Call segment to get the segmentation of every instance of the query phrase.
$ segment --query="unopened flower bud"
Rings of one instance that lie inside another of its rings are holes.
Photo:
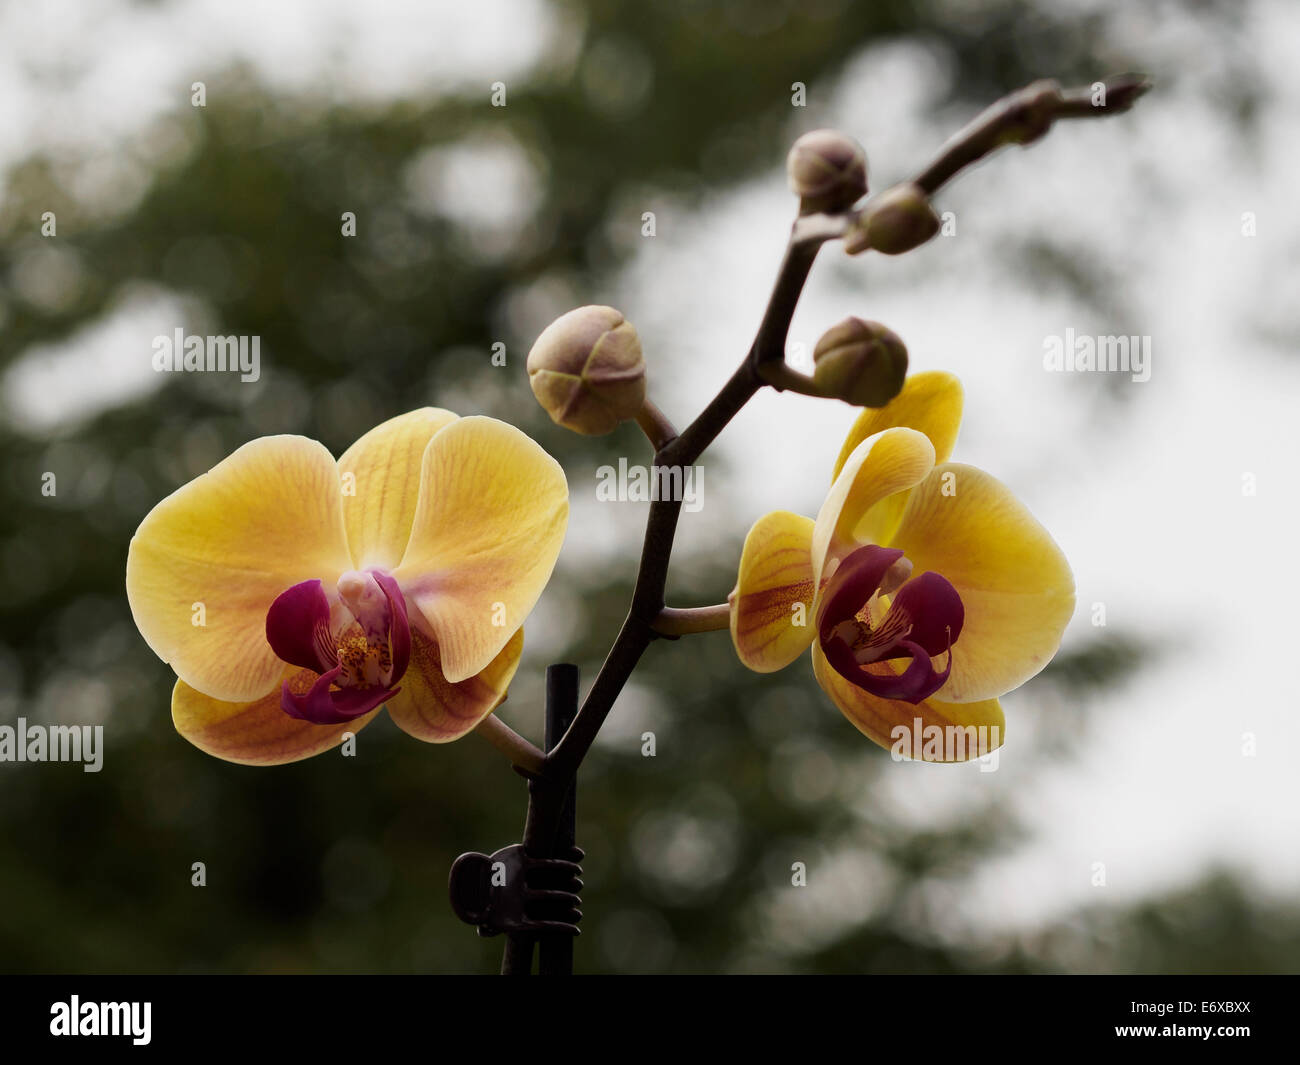
[[[1119,113],[1129,110],[1138,98],[1151,89],[1152,85],[1144,74],[1123,74],[1105,80],[1105,108],[1112,113]]]
[[[645,401],[645,369],[639,338],[633,326],[617,310],[606,306],[593,305],[572,310],[554,321],[541,333],[527,357],[527,368],[533,393],[555,423],[585,435],[603,435],[613,430],[620,422],[636,417]]]
[[[853,255],[871,248],[889,256],[906,252],[926,242],[940,230],[940,220],[924,192],[917,185],[905,183],[886,190],[867,204],[844,238],[845,251]]]
[[[1007,143],[1029,145],[1044,136],[1051,126],[1057,111],[1063,101],[1060,84],[1053,80],[1042,79],[1022,88],[1011,97],[1006,105],[1009,113],[1009,119],[1003,127],[1002,139]]]
[[[908,357],[905,345],[895,333],[880,323],[849,317],[826,332],[815,346],[813,380],[823,394],[836,397],[856,406],[883,407],[900,392],[907,371]]]
[[[867,192],[866,156],[864,150],[856,141],[835,130],[823,129],[804,134],[794,143],[787,160],[787,170],[791,190],[801,198],[800,213],[835,212],[847,209]]]

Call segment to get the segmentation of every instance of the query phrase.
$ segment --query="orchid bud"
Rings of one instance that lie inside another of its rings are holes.
[[[838,398],[855,406],[882,407],[895,397],[902,388],[908,365],[906,346],[895,333],[880,323],[849,317],[827,331],[819,340],[814,351],[814,382],[822,394]]]
[[[533,394],[555,423],[584,435],[603,435],[613,430],[620,422],[636,417],[645,402],[645,369],[639,338],[633,326],[615,308],[594,305],[571,310],[550,324],[537,339],[526,360]]]
[[[854,140],[835,130],[823,129],[804,134],[793,145],[787,159],[787,170],[790,187],[801,199],[800,214],[809,214],[821,212],[832,213],[847,209],[867,192],[866,156],[862,147]]]
[[[1002,131],[1002,140],[1006,143],[1029,145],[1044,136],[1052,124],[1054,117],[1063,101],[1061,87],[1055,80],[1043,79],[1034,82],[1016,92],[1008,101],[1009,120]]]
[[[890,256],[906,252],[926,242],[940,230],[940,220],[923,191],[917,185],[906,183],[887,189],[867,204],[844,238],[846,252],[853,255],[872,248]]]

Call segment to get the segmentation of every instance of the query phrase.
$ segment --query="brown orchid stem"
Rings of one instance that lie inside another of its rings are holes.
[[[651,504],[636,583],[628,615],[577,716],[558,746],[547,755],[543,776],[559,784],[572,779],[622,689],[650,642],[659,635],[654,625],[665,605],[664,590],[682,500],[662,499]],[[732,419],[765,383],[758,368],[766,363],[782,361],[790,321],[820,245],[833,236],[836,228],[820,215],[800,218],[795,224],[762,322],[747,357],[716,397],[686,429],[656,453],[655,466],[682,467],[692,465]]]
[[[678,435],[677,430],[657,406],[647,398],[636,417],[636,421],[656,452],[660,451]]]
[[[826,398],[826,394],[813,379],[795,370],[784,362],[769,362],[760,367],[759,372],[766,383],[779,391],[790,391],[815,397]]]
[[[474,730],[475,734],[481,736],[510,760],[514,766],[531,776],[539,775],[544,769],[545,754],[531,742],[519,734],[493,713],[488,715]]]
[[[664,607],[652,623],[652,627],[658,635],[673,637],[727,629],[730,623],[730,607],[727,602],[702,607],[682,608]]]
[[[1087,89],[1062,91],[1056,82],[1048,80],[1035,82],[997,101],[948,141],[929,165],[911,181],[929,196],[959,172],[1005,144],[1030,144],[1042,137],[1057,119],[1103,117],[1127,111],[1139,97],[1149,90],[1150,84],[1143,75],[1123,75],[1102,81],[1104,96]]]

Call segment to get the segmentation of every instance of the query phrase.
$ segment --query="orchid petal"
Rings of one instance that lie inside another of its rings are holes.
[[[356,733],[373,719],[378,710],[336,725],[318,725],[289,716],[281,709],[281,690],[278,686],[259,699],[249,702],[223,702],[205,695],[179,680],[173,691],[172,714],[176,729],[184,738],[204,752],[227,761],[249,765],[278,765],[305,759],[337,746],[347,733]],[[294,692],[305,693],[317,680],[315,672],[291,667],[283,671],[283,680]]]
[[[963,392],[960,381],[950,374],[934,370],[907,376],[899,394],[884,407],[864,409],[855,422],[846,439],[835,464],[833,480],[838,477],[847,461],[859,444],[873,435],[891,428],[904,427],[924,433],[934,446],[936,463],[947,461],[955,444],[962,416]],[[854,538],[859,542],[886,542],[898,525],[907,498],[905,492],[881,500],[872,508],[870,519],[854,531]]]
[[[938,761],[961,761],[980,756],[1001,746],[1005,738],[1005,719],[999,701],[993,699],[949,705],[930,696],[916,703],[874,695],[843,678],[828,662],[820,647],[813,647],[814,674],[819,684],[856,728],[881,747],[898,751],[906,756]],[[929,748],[924,742],[929,730],[938,728],[947,741]],[[878,663],[868,668],[882,676],[892,671],[888,663]]]
[[[339,458],[338,467],[348,489],[342,499],[352,562],[356,569],[379,567],[391,571],[400,561],[409,540],[420,490],[423,455],[430,440],[443,429],[458,420],[458,415],[444,409],[426,407],[392,418],[364,434]]]
[[[743,547],[736,587],[731,596],[730,626],[733,643],[743,664],[761,674],[780,670],[795,660],[810,645],[815,633],[812,615],[814,592],[811,553],[813,520],[780,510],[763,516],[750,529]]]
[[[283,666],[266,639],[266,616],[273,602],[286,589],[312,577],[331,583],[350,566],[337,466],[327,450],[315,441],[293,436],[271,436],[245,444],[217,466],[160,501],[144,519],[129,546],[125,585],[134,621],[147,643],[187,684],[217,699],[244,702],[277,689]]]
[[[505,697],[507,688],[518,666],[523,647],[523,631],[518,630],[494,660],[479,674],[453,684],[443,675],[437,644],[417,628],[413,631],[411,667],[404,680],[401,693],[388,703],[388,712],[398,727],[415,738],[432,743],[448,742],[459,738],[475,728]]]
[[[424,453],[420,494],[411,537],[400,566],[392,574],[432,630],[438,644],[442,674],[453,684],[478,675],[500,654],[535,603],[550,576],[563,541],[568,511],[568,492],[563,470],[541,447],[515,427],[490,418],[474,416],[460,419],[435,434]]]
[[[855,422],[844,443],[835,464],[832,481],[838,476],[851,454],[862,441],[879,432],[896,427],[910,428],[924,433],[934,446],[936,463],[948,461],[955,444],[962,416],[963,390],[959,379],[946,372],[928,371],[907,376],[899,394],[882,408],[865,408]]]
[[[1075,605],[1073,576],[1062,552],[1044,528],[1006,486],[978,468],[948,462],[938,467],[910,495],[899,527],[889,546],[901,548],[914,565],[914,572],[934,571],[950,581],[965,608],[964,626],[955,647],[952,673],[940,694],[946,702],[971,703],[997,697],[1019,686],[1044,668],[1055,653]]]
[[[863,543],[887,543],[883,536],[873,535],[873,520],[880,502],[899,492],[905,492],[921,482],[934,466],[934,447],[924,434],[908,428],[892,428],[864,440],[857,446],[844,465],[818,515],[813,533],[812,556],[815,581],[819,586],[829,560],[843,557]]]

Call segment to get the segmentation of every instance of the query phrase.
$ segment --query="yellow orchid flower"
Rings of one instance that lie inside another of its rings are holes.
[[[254,440],[153,507],[130,542],[125,585],[135,623],[148,644],[178,674],[171,707],[177,731],[202,750],[232,762],[265,765],[295,761],[327,750],[371,721],[384,703],[401,729],[428,743],[455,740],[477,726],[501,701],[519,662],[523,623],[552,572],[565,532],[568,509],[567,485],[561,466],[523,432],[500,421],[425,407],[384,422],[353,444],[337,462],[320,442],[288,434]]]
[[[854,425],[835,464],[832,487],[815,521],[789,512],[768,513],[753,525],[743,547],[737,585],[730,597],[732,638],[741,660],[754,671],[771,672],[787,666],[812,644],[815,679],[855,726],[879,745],[929,760],[962,760],[1000,746],[1006,730],[999,698],[1042,670],[1055,653],[1074,607],[1074,583],[1067,560],[1044,528],[1004,485],[979,469],[949,461],[961,418],[962,390],[955,376],[930,371],[908,377],[899,395],[883,408],[864,410]],[[955,733],[957,743],[930,744],[929,736]]]

